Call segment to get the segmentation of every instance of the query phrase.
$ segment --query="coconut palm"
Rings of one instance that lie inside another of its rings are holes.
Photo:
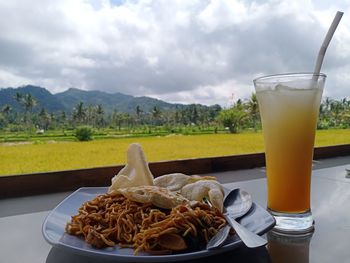
[[[143,111],[139,105],[137,105],[135,110],[136,112],[137,122],[141,123],[142,124],[143,122],[142,117]]]
[[[96,107],[95,106],[90,104],[91,105],[88,105],[85,112],[86,112],[86,118],[85,118],[88,125],[95,127],[97,118],[96,109]]]
[[[9,117],[10,113],[12,110],[11,106],[7,104],[5,105],[4,105],[1,111],[3,114],[7,122],[8,120],[9,122]]]
[[[28,129],[30,129],[32,122],[32,114],[33,108],[37,105],[37,101],[30,93],[28,94],[24,94],[17,92],[14,97],[15,99],[24,109],[25,114],[24,115],[26,125]]]
[[[246,105],[247,105],[248,113],[250,118],[251,118],[253,125],[254,130],[256,131],[257,127],[257,123],[259,120],[259,108],[256,94],[254,93],[252,93],[250,98]]]
[[[42,108],[40,111],[38,117],[39,115],[40,128],[45,129],[43,130],[47,130],[49,126],[51,121],[51,117],[49,113],[47,112],[45,108]]]
[[[104,125],[105,121],[104,116],[105,112],[103,108],[102,104],[98,104],[96,108],[96,113],[97,125],[98,127],[102,127]]]
[[[24,104],[26,111],[30,113],[31,114],[33,109],[37,104],[37,100],[29,93],[24,96]]]
[[[73,120],[81,124],[85,121],[86,117],[86,109],[83,102],[79,102],[75,107],[73,110]]]
[[[155,126],[158,123],[161,116],[161,110],[158,108],[160,107],[154,106],[151,112],[152,113],[152,117],[154,121]]]
[[[336,127],[340,124],[341,120],[341,116],[343,108],[342,102],[335,100],[330,104],[330,109],[332,118],[334,122],[334,126]]]
[[[61,111],[61,112],[58,117],[59,126],[60,126],[63,132],[64,133],[65,133],[65,129],[67,125],[67,116],[65,111]]]

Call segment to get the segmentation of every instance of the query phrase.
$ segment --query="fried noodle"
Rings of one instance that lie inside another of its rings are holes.
[[[203,245],[223,227],[226,223],[222,213],[206,204],[199,202],[191,205],[187,203],[181,204],[170,210],[160,209],[151,204],[143,204],[132,201],[119,194],[110,193],[97,196],[92,200],[85,202],[79,209],[77,215],[72,216],[72,220],[66,224],[66,232],[73,235],[84,237],[85,241],[96,248],[111,247],[118,245],[121,247],[133,247],[136,255],[140,251],[155,253],[171,253],[172,249],[160,242],[162,236],[175,234],[180,238],[185,240],[189,239],[196,240]]]

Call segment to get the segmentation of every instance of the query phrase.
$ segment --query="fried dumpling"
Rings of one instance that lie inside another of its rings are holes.
[[[123,169],[121,169],[119,173],[112,178],[112,183],[109,189],[109,193],[113,190],[116,191],[117,189],[130,187],[150,185],[153,185],[153,180],[154,178],[149,168],[143,151],[140,145],[136,143],[132,143],[129,147],[127,151],[127,163]]]
[[[202,180],[216,180],[216,178],[212,176],[205,176],[193,175],[191,176],[180,173],[171,173],[173,174],[168,174],[160,176],[154,179],[154,185],[167,188],[171,191],[180,191],[185,185],[193,183]]]
[[[172,192],[166,188],[155,186],[139,186],[137,187],[133,187],[127,188],[117,189],[116,193],[122,194],[125,197],[133,201],[141,203],[151,203],[156,206],[160,208],[169,209],[176,207],[178,205],[188,201],[187,199],[178,193]]]
[[[201,180],[194,183],[186,185],[181,189],[181,195],[190,200],[201,201],[204,199],[202,198],[208,198],[212,205],[220,211],[222,212],[223,210],[224,191],[220,183],[216,181],[212,180]]]

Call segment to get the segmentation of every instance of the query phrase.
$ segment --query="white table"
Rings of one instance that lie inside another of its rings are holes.
[[[350,158],[344,160],[349,160],[349,165],[340,165],[345,161],[338,163],[339,159],[332,160],[336,166],[314,170],[312,182],[312,210],[316,223],[315,232],[310,240],[293,243],[289,240],[276,241],[269,235],[269,243],[268,248],[250,249],[243,247],[228,254],[217,256],[216,260],[226,262],[325,262],[350,262],[350,178],[345,177],[345,168],[350,166]],[[97,259],[78,255],[52,247],[46,243],[41,234],[41,225],[49,211],[42,211],[31,213],[29,207],[23,214],[16,207],[17,215],[0,217],[0,262],[12,263],[34,263],[73,262],[78,263],[103,262]],[[228,182],[229,178],[246,178],[251,179],[230,183],[224,185],[229,188],[241,187],[251,193],[254,201],[264,207],[266,206],[266,182],[263,168],[247,170],[217,173],[219,180]],[[40,210],[40,201],[44,208],[57,203],[70,193],[62,193],[33,197],[32,205],[36,211]],[[30,204],[30,197],[17,198],[0,201],[0,209],[10,209],[18,204]],[[213,262],[212,257],[191,262]]]

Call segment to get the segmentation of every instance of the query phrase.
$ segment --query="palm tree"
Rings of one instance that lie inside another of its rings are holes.
[[[4,114],[9,114],[9,113],[12,109],[10,105],[7,104],[3,106],[2,111]]]
[[[76,106],[73,111],[73,120],[74,120],[80,124],[81,124],[85,121],[86,115],[86,109],[83,102],[79,102]]]
[[[5,117],[6,121],[9,121],[9,115],[12,110],[11,106],[7,104],[5,105],[4,105],[1,111]]]
[[[142,121],[141,119],[143,111],[139,105],[137,105],[135,111],[136,111],[137,121],[141,123],[142,125]]]
[[[0,128],[2,128],[6,127],[6,125],[10,122],[9,118],[9,114],[11,110],[11,106],[7,104],[5,105],[4,105],[0,113]]]
[[[37,105],[37,101],[30,93],[25,96],[24,97],[24,104],[26,111],[32,113],[33,108]]]
[[[255,132],[257,129],[256,125],[259,119],[259,108],[256,93],[252,93],[250,98],[247,104],[248,112],[249,115],[253,123],[253,126]]]
[[[22,103],[23,94],[18,92],[17,91],[14,97],[15,100],[21,105],[22,105],[21,101]]]
[[[325,118],[326,112],[326,107],[324,103],[321,103],[319,109],[319,119],[322,120]]]
[[[234,107],[239,108],[237,109],[243,110],[244,106],[244,104],[242,100],[243,99],[239,99],[235,102],[237,103],[234,103]]]
[[[97,122],[97,120],[96,107],[94,105],[90,104],[89,104],[86,109],[86,123],[91,126],[95,127]]]
[[[42,129],[47,130],[50,124],[51,118],[49,114],[47,112],[45,108],[42,108],[40,112],[39,111],[40,124],[40,128],[44,128]]]
[[[103,126],[105,121],[104,118],[104,114],[105,112],[103,108],[102,104],[98,104],[96,108],[96,113],[97,125],[98,127],[102,127]]]
[[[326,97],[325,102],[325,107],[327,111],[328,109],[329,111],[330,107],[332,100],[328,97]]]
[[[32,120],[32,112],[33,108],[37,105],[37,101],[30,93],[24,95],[18,92],[17,92],[14,97],[17,102],[24,108],[25,114],[25,122],[27,126],[28,130],[30,128]]]
[[[199,108],[199,119],[200,125],[205,126],[208,128],[209,126],[210,119],[209,110],[204,107],[200,107],[202,108]]]
[[[24,98],[24,104],[26,112],[27,115],[29,112],[28,121],[28,127],[29,129],[32,125],[32,114],[33,108],[37,105],[37,101],[29,92]]]
[[[175,125],[179,124],[179,123],[181,119],[180,114],[181,116],[181,113],[178,107],[178,105],[175,106],[174,121]]]
[[[341,120],[341,115],[343,108],[342,102],[335,100],[331,102],[330,107],[331,115],[334,121],[334,126],[336,127],[340,124]]]
[[[154,121],[155,126],[158,122],[161,115],[161,110],[158,108],[160,107],[154,106],[151,113],[152,113],[152,117]]]
[[[182,110],[182,121],[184,124],[188,124],[188,123],[192,124],[197,124],[199,117],[198,109],[196,104],[191,104]]]
[[[122,120],[126,125],[129,130],[133,128],[134,127],[135,119],[133,116],[128,113],[122,113]]]
[[[59,121],[59,125],[61,126],[63,134],[65,133],[65,129],[67,124],[66,121],[67,123],[67,117],[65,111],[61,111],[60,115],[58,117]]]
[[[123,114],[118,112],[115,108],[112,114],[111,119],[114,125],[117,126],[119,131],[121,130],[122,123],[124,118]]]

